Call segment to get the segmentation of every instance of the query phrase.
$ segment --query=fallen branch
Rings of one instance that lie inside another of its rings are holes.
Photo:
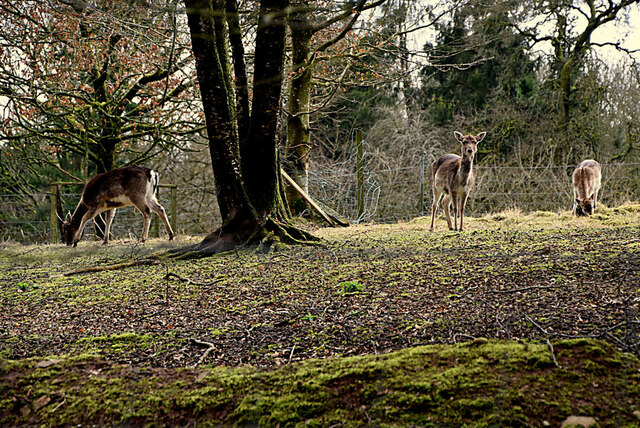
[[[303,199],[310,204],[310,206],[331,226],[335,226],[337,225],[345,227],[349,226],[349,223],[330,216],[325,213],[309,195],[301,188],[299,186],[285,171],[281,169],[281,175],[290,186],[294,188]]]
[[[112,270],[116,270],[134,266],[147,265],[157,265],[161,263],[161,261],[156,259],[142,259],[144,260],[139,260],[111,265],[105,266],[90,267],[66,272],[59,275],[54,275],[54,277],[65,276],[70,276],[78,274],[98,272]]]

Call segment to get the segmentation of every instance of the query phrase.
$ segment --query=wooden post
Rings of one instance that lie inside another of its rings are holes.
[[[424,198],[424,156],[421,156],[420,173],[420,178],[419,201],[419,214],[420,216],[424,216],[425,209]]]
[[[357,204],[357,221],[359,222],[363,219],[364,211],[364,174],[363,155],[362,132],[361,130],[357,129],[355,133],[356,153],[356,170],[357,186],[356,190]]]
[[[57,241],[57,226],[58,228],[57,219],[57,214],[56,210],[57,200],[57,190],[58,186],[55,184],[51,184],[50,201],[51,205],[50,206],[50,243],[55,244]]]
[[[177,187],[173,184],[170,191],[170,211],[171,215],[170,220],[171,226],[175,235],[177,232]]]

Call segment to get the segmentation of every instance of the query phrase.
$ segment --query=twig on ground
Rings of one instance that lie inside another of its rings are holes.
[[[465,334],[457,333],[453,335],[453,339],[454,343],[458,343],[457,340],[458,337],[463,338],[472,339],[470,340],[474,340],[477,338],[474,336]]]
[[[554,364],[557,368],[562,369],[562,366],[560,366],[556,359],[554,350],[553,346],[549,340],[547,339],[545,339],[548,346],[550,350],[551,354]]]
[[[54,275],[53,277],[66,276],[70,276],[78,274],[98,272],[110,270],[116,270],[134,266],[147,265],[156,265],[161,264],[161,260],[151,259],[144,259],[142,260],[138,260],[111,265],[105,266],[100,266],[84,268],[76,270],[66,272],[58,275]]]
[[[549,333],[542,327],[538,324],[531,318],[526,314],[525,313],[525,318],[541,331],[546,335],[552,335]]]
[[[295,344],[294,344],[291,351],[288,361],[287,365],[288,364],[290,364],[295,350]]]
[[[66,403],[66,397],[65,397],[62,402],[58,403],[58,405],[50,411],[53,413],[57,411],[60,407]]]
[[[193,284],[193,285],[202,286],[210,286],[220,282],[225,278],[219,278],[211,282],[207,283],[198,282],[177,274],[175,273],[170,272],[165,275],[163,279],[166,279],[175,278],[180,281],[185,282],[187,286]]]
[[[202,347],[206,347],[207,348],[201,357],[199,358],[198,362],[193,365],[192,368],[194,368],[200,365],[215,347],[216,346],[212,343],[203,341],[193,338],[190,339],[192,343]]]

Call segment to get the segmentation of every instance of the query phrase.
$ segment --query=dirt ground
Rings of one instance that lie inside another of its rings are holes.
[[[143,258],[169,247],[162,239],[143,246],[122,240],[105,248],[96,242],[82,242],[76,250],[59,245],[35,246],[4,245],[0,252],[0,311],[1,357],[13,359],[60,354],[98,353],[115,362],[147,367],[181,367],[202,364],[269,367],[307,359],[383,353],[423,344],[454,343],[479,338],[542,340],[588,337],[602,339],[625,351],[640,355],[640,325],[638,318],[640,263],[640,206],[631,204],[584,219],[571,218],[567,213],[503,214],[471,220],[465,233],[448,232],[441,221],[433,234],[428,231],[427,218],[396,225],[363,225],[342,229],[322,229],[315,232],[325,239],[321,246],[287,248],[261,255],[245,249],[213,258],[185,261],[163,260],[154,265],[61,276],[65,272]],[[185,245],[186,239],[171,245]]]

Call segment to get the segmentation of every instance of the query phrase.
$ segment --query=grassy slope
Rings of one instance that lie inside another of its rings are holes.
[[[387,425],[428,424],[556,424],[572,413],[596,416],[602,425],[617,426],[636,422],[633,412],[640,409],[638,360],[602,342],[587,340],[553,342],[560,369],[555,366],[546,343],[477,340],[464,345],[415,347],[383,355],[316,360],[308,358],[388,351],[424,342],[425,334],[442,327],[439,319],[402,312],[415,299],[416,283],[427,283],[427,293],[451,286],[433,312],[442,311],[440,305],[465,306],[464,297],[476,292],[481,281],[497,277],[495,294],[515,285],[504,278],[525,278],[531,270],[530,286],[542,284],[545,272],[555,269],[550,287],[566,282],[568,294],[579,291],[583,277],[570,274],[577,269],[596,273],[617,260],[637,262],[640,205],[603,210],[591,219],[572,219],[567,213],[503,214],[470,220],[465,234],[450,234],[439,221],[437,234],[426,233],[426,218],[399,225],[378,225],[319,231],[330,245],[319,250],[287,250],[269,257],[246,253],[204,261],[172,262],[163,265],[64,277],[54,275],[83,266],[103,265],[153,253],[167,247],[161,241],[142,247],[130,244],[104,248],[86,241],[73,251],[59,246],[29,247],[7,245],[0,250],[0,301],[5,311],[1,318],[0,356],[12,358],[1,362],[0,424],[153,423],[173,425],[193,421],[230,424],[331,423]],[[236,368],[164,369],[153,363],[166,353],[177,367],[196,364],[202,349],[188,362],[179,359],[188,345],[187,331],[201,331],[188,317],[209,316],[222,309],[228,317],[207,328],[206,340],[218,339],[220,348],[251,337],[230,336],[229,331],[290,329],[263,349],[251,349],[245,360],[233,360],[233,347],[212,361],[215,365],[254,362],[266,369]],[[315,327],[333,322],[330,303],[320,312],[309,309],[326,303],[339,301],[338,309],[349,315],[339,319],[339,327],[363,335],[335,343],[330,336],[339,330]],[[367,350],[362,344],[384,342],[386,336],[368,320],[379,315],[395,331],[387,345]],[[384,293],[383,300],[400,299],[395,306],[384,307],[376,300],[368,316],[357,309]],[[311,298],[297,314],[284,303],[299,297]],[[176,289],[166,276],[170,272],[193,281]],[[270,309],[276,314],[288,308],[287,319],[253,317]],[[172,309],[199,305],[208,309],[182,316]],[[612,279],[611,284],[636,279],[632,270]],[[637,289],[629,286],[624,294],[618,293],[637,303]],[[48,349],[62,349],[68,357],[46,357]],[[207,307],[206,298],[224,301],[220,307]],[[533,296],[514,294],[524,307]],[[250,321],[240,327],[231,314]],[[398,342],[399,338],[415,336],[421,340]],[[287,364],[287,359],[299,362],[275,369],[276,364]],[[114,313],[109,311],[124,301],[128,303]],[[88,356],[86,352],[98,352],[108,358]],[[98,318],[101,313],[108,314],[109,324]],[[151,364],[135,358],[148,354]],[[110,361],[135,362],[131,365],[118,365]],[[332,347],[338,350],[330,355],[321,353]],[[598,287],[607,286],[608,272]],[[292,328],[303,326],[305,336]],[[637,304],[624,309],[637,312]],[[37,358],[15,360],[19,355]],[[325,288],[331,293],[317,298]]]

